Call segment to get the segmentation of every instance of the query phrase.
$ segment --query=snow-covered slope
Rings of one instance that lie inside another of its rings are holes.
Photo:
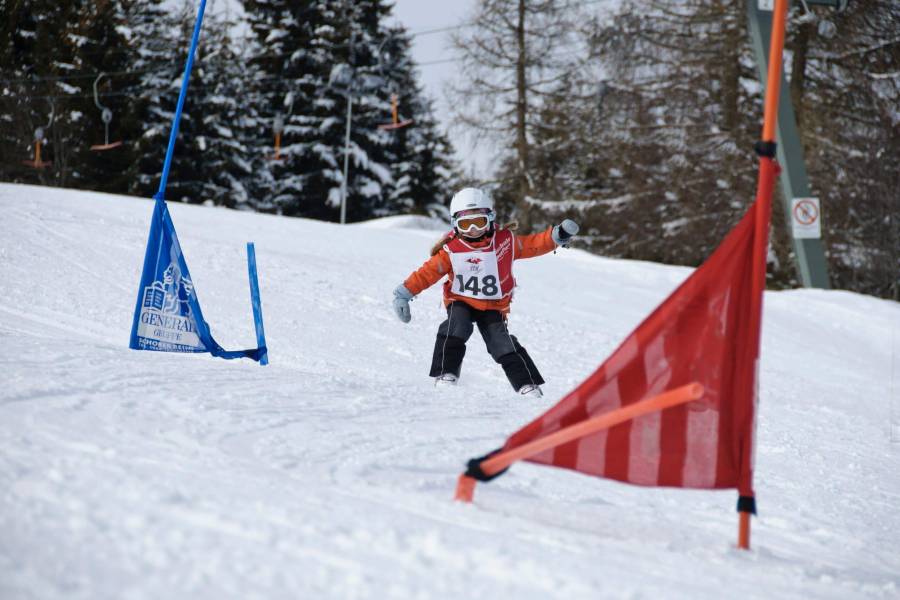
[[[757,461],[758,517],[750,553],[734,550],[736,493],[644,489],[523,463],[477,492],[474,506],[451,502],[455,481],[466,459],[489,451],[590,373],[632,328],[689,273],[689,269],[600,258],[569,250],[517,264],[519,288],[511,324],[548,379],[543,400],[517,398],[475,335],[458,389],[435,391],[427,375],[434,334],[442,315],[437,287],[415,299],[412,324],[402,325],[390,310],[391,289],[423,261],[437,233],[403,221],[384,227],[338,225],[174,204],[170,207],[206,318],[219,342],[229,349],[254,345],[243,242],[255,240],[271,365],[126,349],[152,206],[148,200],[25,186],[0,185],[0,373],[0,599],[240,598],[840,598],[900,596],[900,430],[892,443],[890,422],[899,418],[900,373],[900,305],[844,292],[795,291],[766,294]]]

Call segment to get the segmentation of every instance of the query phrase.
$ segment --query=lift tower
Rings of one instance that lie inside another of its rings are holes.
[[[777,124],[777,159],[783,169],[780,179],[784,201],[785,220],[792,243],[800,282],[805,287],[826,289],[830,287],[826,260],[821,235],[822,212],[818,199],[811,196],[804,158],[794,111],[791,101],[789,88],[782,74]],[[761,82],[765,82],[768,65],[768,56],[774,0],[747,0],[749,28]],[[829,6],[838,11],[845,10],[848,0],[805,0],[804,4]]]

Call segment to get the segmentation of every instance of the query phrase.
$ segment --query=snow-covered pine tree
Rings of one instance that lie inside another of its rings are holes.
[[[203,195],[208,173],[205,167],[207,141],[203,131],[203,119],[208,108],[203,101],[203,92],[210,79],[214,77],[210,70],[204,67],[206,54],[215,49],[217,31],[214,14],[206,13],[190,78],[188,91],[182,111],[178,134],[166,190],[166,199],[190,203],[200,203],[210,200]],[[165,132],[162,157],[164,157],[174,113],[181,87],[184,67],[196,18],[197,5],[191,0],[183,0],[172,13],[174,24],[170,38],[174,37],[172,47],[178,57],[179,66],[177,79],[172,80],[163,92],[165,99],[161,99],[163,106],[170,107],[168,121],[164,125]]]
[[[10,77],[0,94],[0,113],[9,122],[2,135],[9,136],[3,147],[20,155],[1,161],[10,172],[9,179],[115,192],[125,191],[127,184],[127,168],[131,160],[127,146],[105,155],[90,151],[89,146],[105,141],[99,109],[94,104],[93,83],[99,73],[109,74],[100,83],[101,102],[114,111],[111,135],[128,136],[137,135],[134,121],[130,119],[128,96],[130,55],[127,22],[122,1],[102,0],[97,2],[33,2],[26,7],[20,2],[10,7],[7,38],[0,60],[10,62],[9,69],[3,69]],[[53,125],[46,129],[47,143],[42,146],[42,160],[52,160],[52,167],[38,171],[21,165],[23,141],[31,145],[34,127],[47,124],[52,109]]]
[[[336,220],[340,214],[348,93],[352,106],[346,209],[346,219],[352,221],[390,214],[388,195],[393,182],[392,159],[387,149],[392,139],[377,127],[389,113],[389,94],[382,80],[377,57],[378,48],[384,37],[382,22],[389,13],[389,7],[377,0],[366,0],[355,2],[322,0],[318,7],[322,25],[316,30],[312,46],[317,55],[312,74],[318,84],[312,92],[315,98],[304,114],[294,114],[286,133],[290,134],[293,123],[300,125],[299,144],[291,143],[288,148],[298,153],[305,163],[301,215]]]
[[[207,10],[191,75],[189,87],[180,122],[173,160],[167,183],[166,199],[194,203],[208,202],[233,207],[246,207],[248,203],[244,182],[251,172],[239,132],[243,125],[241,99],[243,72],[229,35],[231,24],[217,14]],[[131,33],[139,49],[138,58],[132,68],[139,78],[132,94],[145,132],[136,144],[136,160],[133,166],[133,187],[136,192],[150,196],[157,191],[196,15],[196,3],[186,0],[168,10],[157,0],[136,0],[130,8],[133,17]]]
[[[416,77],[415,66],[411,58],[410,39],[403,27],[389,28],[381,45],[380,70],[389,94],[397,94],[401,120],[412,117],[413,125],[387,132],[390,139],[388,150],[391,162],[394,182],[389,191],[387,209],[391,214],[411,212],[445,218],[447,206],[459,179],[450,144],[445,134],[440,132],[433,116],[432,102],[424,96]]]
[[[363,0],[356,2],[335,2],[330,15],[334,18],[332,30],[338,35],[331,41],[336,61],[329,78],[332,84],[324,91],[335,100],[335,105],[346,110],[348,89],[353,102],[352,121],[349,150],[350,154],[347,188],[347,220],[352,221],[394,214],[390,207],[390,192],[395,182],[392,169],[397,158],[390,152],[392,137],[377,127],[389,119],[390,85],[384,82],[378,55],[386,36],[384,22],[392,10],[383,0]],[[343,120],[334,120],[331,114],[321,114],[320,132],[325,135],[334,154],[343,161],[345,124]],[[327,190],[328,206],[340,207],[340,185],[343,178],[341,170],[316,183]],[[349,75],[349,82],[342,82],[341,72]]]
[[[384,24],[392,8],[382,0],[359,2],[321,0],[302,3],[263,0],[247,2],[253,36],[248,61],[227,36],[232,25],[207,12],[167,190],[167,198],[337,219],[343,170],[345,120],[348,88],[353,101],[348,210],[349,220],[413,211],[422,213],[447,201],[452,171],[448,141],[437,130],[429,105],[415,79],[407,34],[399,26],[389,31]],[[195,2],[166,3],[161,0],[103,0],[94,3],[42,2],[8,7],[8,43],[0,51],[6,75],[0,95],[0,118],[9,126],[3,128],[6,178],[152,196],[157,189],[196,9]],[[49,119],[52,101],[55,122],[48,130],[42,157],[53,161],[53,168],[38,172],[19,165],[31,150],[32,130]],[[105,142],[100,109],[94,106],[93,83],[98,73],[107,73],[98,86],[102,104],[113,111],[110,141],[125,141],[122,147],[95,153],[88,147]],[[274,116],[288,111],[291,98],[295,109],[286,119],[281,162],[270,162]],[[416,121],[412,127],[389,133],[377,127],[390,120],[390,96],[397,92],[404,116]]]
[[[203,145],[202,169],[204,173],[202,196],[218,205],[241,209],[255,209],[256,205],[252,192],[252,184],[263,161],[248,144],[253,142],[260,128],[254,105],[246,102],[243,93],[250,74],[239,49],[227,34],[232,28],[231,22],[221,22],[209,39],[209,49],[203,56],[200,73],[203,83],[196,97],[203,106],[199,142]]]
[[[157,191],[174,111],[187,48],[187,43],[162,0],[128,0],[126,8],[130,30],[131,43],[135,50],[130,68],[136,77],[135,83],[129,90],[129,97],[141,134],[131,144],[134,158],[129,170],[129,193],[150,197]]]
[[[4,124],[0,129],[0,176],[4,180],[65,186],[69,172],[73,132],[79,125],[76,121],[80,117],[68,109],[68,102],[79,90],[67,82],[74,67],[73,47],[68,37],[70,26],[77,18],[77,3],[72,0],[37,0],[27,3],[4,0],[0,4],[0,11],[4,16],[0,25],[0,71],[3,75],[0,85],[0,121]],[[42,146],[42,160],[54,163],[49,168],[38,170],[23,166],[21,160],[32,158],[34,151],[34,133],[37,128],[46,126],[53,114],[53,126],[44,130],[45,142]]]
[[[29,169],[21,165],[21,160],[32,158],[34,130],[38,123],[43,126],[49,118],[49,102],[39,97],[47,93],[46,88],[34,79],[46,70],[45,63],[48,59],[46,41],[48,26],[42,23],[45,19],[50,21],[50,29],[59,18],[49,18],[36,6],[26,8],[23,4],[9,0],[0,0],[0,11],[5,16],[0,22],[0,109],[0,180],[15,182],[38,182],[42,172]],[[52,3],[62,16],[66,14],[65,6],[61,3]]]
[[[437,190],[449,171],[447,144],[436,132],[428,103],[422,100],[411,66],[408,41],[401,28],[389,32],[384,24],[392,7],[384,1],[311,0],[303,2],[285,2],[281,0],[245,0],[244,5],[257,45],[253,61],[261,72],[253,86],[252,98],[259,99],[258,115],[269,125],[291,105],[282,136],[282,160],[269,163],[270,180],[264,172],[257,180],[266,199],[283,214],[334,220],[339,219],[348,92],[353,102],[349,160],[347,218],[353,220],[424,209],[432,201],[444,201]],[[415,119],[416,126],[390,134],[377,128],[390,120],[390,92],[398,91],[404,116]],[[271,154],[272,130],[258,152]]]
[[[422,109],[410,113],[418,116],[414,129],[412,126],[400,136],[402,141],[393,170],[395,183],[392,188],[389,203],[390,214],[415,213],[445,219],[449,217],[447,210],[451,197],[462,185],[462,178],[453,155],[453,149],[446,135],[439,131],[439,126],[433,117],[432,102],[426,98],[419,100]]]
[[[209,12],[204,19],[203,40],[198,48],[189,89],[191,112],[182,145],[190,156],[192,181],[180,183],[183,195],[191,202],[208,202],[233,208],[253,208],[252,198],[246,186],[253,173],[252,152],[245,144],[248,128],[252,128],[255,122],[252,105],[246,104],[243,96],[244,80],[250,76],[230,35],[235,24],[225,15]]]
[[[326,65],[331,61],[331,53],[318,41],[317,34],[326,24],[324,2],[316,1],[293,2],[288,0],[243,0],[243,7],[252,33],[247,62],[254,70],[243,97],[253,106],[258,119],[255,135],[246,141],[254,159],[255,175],[251,192],[259,209],[289,215],[319,216],[315,208],[323,202],[310,196],[306,183],[317,166],[323,162],[330,168],[336,168],[338,162],[324,147],[315,145],[315,121],[310,114],[318,103],[324,102],[318,91],[327,83]],[[280,161],[274,161],[274,126],[277,118],[282,122]]]
[[[115,0],[99,0],[95,2],[79,3],[78,11],[66,37],[72,58],[72,77],[66,82],[74,92],[64,105],[73,125],[70,153],[68,186],[110,192],[124,192],[128,187],[128,167],[134,159],[133,146],[126,143],[115,149],[104,151],[92,151],[89,146],[105,143],[105,128],[93,95],[93,84],[101,73],[107,74],[98,82],[98,93],[101,105],[111,110],[113,117],[109,128],[110,142],[135,139],[140,134],[128,96],[128,89],[134,84],[135,76],[128,71],[133,59],[129,36],[128,20],[122,2]]]

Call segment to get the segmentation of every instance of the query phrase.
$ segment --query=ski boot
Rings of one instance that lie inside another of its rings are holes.
[[[542,397],[543,394],[539,386],[534,384],[526,384],[519,388],[518,393],[523,396],[536,397],[534,398]]]
[[[435,387],[443,387],[456,386],[458,382],[458,378],[455,374],[451,373],[445,373],[435,378]]]

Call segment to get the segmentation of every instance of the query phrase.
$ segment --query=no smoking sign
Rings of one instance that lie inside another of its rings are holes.
[[[792,234],[795,239],[816,239],[821,238],[821,215],[819,198],[793,198],[791,208]]]

